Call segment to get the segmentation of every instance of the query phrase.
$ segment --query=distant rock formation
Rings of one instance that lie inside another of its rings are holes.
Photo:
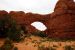
[[[43,25],[44,23],[47,28],[46,32],[45,30],[44,32],[49,35],[49,37],[63,38],[75,38],[75,2],[72,0],[59,0],[56,5],[53,13],[45,15],[37,14],[29,13],[25,13],[22,11],[16,11],[18,12],[14,11],[10,11],[9,13],[5,11],[0,11],[0,18],[6,15],[10,15],[13,19],[17,21],[17,24],[26,26],[28,30],[29,34],[30,33],[37,31],[32,25],[31,27],[31,23],[38,21],[43,23]]]

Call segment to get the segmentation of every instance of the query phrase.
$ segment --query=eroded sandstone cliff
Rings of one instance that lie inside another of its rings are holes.
[[[50,29],[52,30],[54,34],[53,33],[54,38],[55,36],[58,37],[62,37],[60,38],[66,37],[64,38],[69,37],[67,38],[71,37],[69,38],[75,37],[75,4],[73,0],[59,0],[56,5],[54,11],[51,15],[52,19],[51,17],[51,21],[52,21],[50,25]]]
[[[49,37],[55,37],[60,38],[58,37],[63,38],[63,37],[67,38],[65,37],[70,38],[75,38],[75,2],[72,0],[59,0],[56,5],[53,13],[45,15],[38,14],[28,13],[24,13],[23,11],[19,11],[15,12],[17,11],[12,11],[8,13],[9,12],[4,11],[0,11],[0,18],[5,16],[6,15],[10,15],[13,19],[17,21],[17,24],[26,26],[28,30],[29,34],[30,33],[37,31],[32,25],[31,27],[31,23],[38,21],[44,23],[46,25],[47,29],[45,32],[47,32],[45,33],[49,35]]]

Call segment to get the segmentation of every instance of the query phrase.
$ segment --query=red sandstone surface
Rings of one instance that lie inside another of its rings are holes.
[[[56,5],[53,13],[45,15],[37,14],[30,13],[26,13],[22,11],[10,11],[9,13],[5,11],[0,11],[0,18],[5,16],[6,15],[10,16],[15,20],[17,21],[17,24],[24,25],[28,28],[28,31],[29,33],[37,31],[34,27],[31,26],[31,23],[38,21],[44,23],[46,25],[47,29],[45,32],[50,36],[48,37],[60,37],[61,38],[66,37],[71,38],[75,38],[75,2],[72,0],[59,0]]]

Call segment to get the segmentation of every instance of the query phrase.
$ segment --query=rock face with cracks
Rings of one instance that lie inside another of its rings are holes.
[[[48,34],[49,37],[65,38],[75,38],[75,2],[72,0],[59,0],[56,5],[53,13],[45,15],[37,14],[29,13],[25,13],[22,11],[10,11],[9,13],[5,11],[0,11],[0,18],[5,17],[3,16],[7,15],[11,17],[15,20],[16,20],[18,25],[23,25],[27,27],[28,33],[31,33],[37,31],[37,29],[35,29],[32,25],[31,27],[31,23],[38,21],[43,23],[47,28],[47,30],[43,31],[47,34]]]
[[[51,15],[52,19],[51,17],[50,28],[52,30],[54,34],[53,33],[54,38],[55,36],[58,37],[64,38],[63,37],[67,38],[65,37],[69,38],[73,38],[75,35],[75,4],[73,0],[59,0],[56,5],[54,11]]]

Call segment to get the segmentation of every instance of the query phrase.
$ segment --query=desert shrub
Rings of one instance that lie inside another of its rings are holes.
[[[42,46],[37,49],[42,50],[57,50],[55,48],[51,47],[46,47]]]
[[[0,50],[18,50],[18,48],[16,47],[14,47],[14,45],[10,39],[8,38],[7,38],[4,43],[0,48]]]
[[[41,31],[37,31],[37,32],[32,33],[33,35],[43,37],[47,37],[47,33],[46,35],[45,33]]]
[[[73,50],[75,49],[70,46],[67,45],[63,48],[66,50]]]
[[[44,45],[40,46],[38,46],[38,50],[44,50],[45,46],[44,48]]]
[[[37,41],[37,40],[33,40],[32,43],[38,42]]]
[[[43,42],[46,42],[48,40],[43,40],[45,39],[39,41]]]
[[[57,50],[55,48],[51,47],[49,47],[49,50]]]
[[[17,46],[16,48],[15,46],[13,50],[18,50]]]
[[[9,18],[7,15],[5,16],[1,19],[0,20],[0,37],[4,38],[5,37],[7,36],[8,28],[8,26],[11,24],[7,24],[10,22],[8,20]],[[8,18],[8,19],[7,20],[7,18]]]
[[[53,45],[53,47],[57,48],[58,46],[57,45]]]
[[[8,38],[7,41],[6,39],[4,43],[0,48],[0,50],[12,50],[14,46],[10,40]]]
[[[21,35],[20,37],[21,33],[21,29],[20,26],[18,26],[14,20],[11,22],[11,26],[8,31],[7,36],[8,38],[14,41],[20,41],[21,39]]]
[[[1,48],[0,46],[0,50],[3,50]]]
[[[21,33],[16,30],[15,33],[12,29],[8,32],[8,36],[7,37],[11,40],[19,42],[21,39],[21,35],[20,37]],[[15,28],[14,27],[14,29],[15,29]],[[13,32],[12,33],[12,31],[13,31]]]
[[[49,50],[49,48],[47,47],[45,47],[40,50]]]
[[[27,27],[25,25],[21,25],[21,30],[25,31],[24,32],[24,34],[27,34],[28,32]]]
[[[21,33],[21,28],[19,24],[18,26],[15,20],[11,18],[12,17],[8,15],[8,16],[3,17],[0,21],[0,37],[6,38],[7,37],[12,40],[16,41],[20,41],[21,39],[21,35],[20,37]]]

